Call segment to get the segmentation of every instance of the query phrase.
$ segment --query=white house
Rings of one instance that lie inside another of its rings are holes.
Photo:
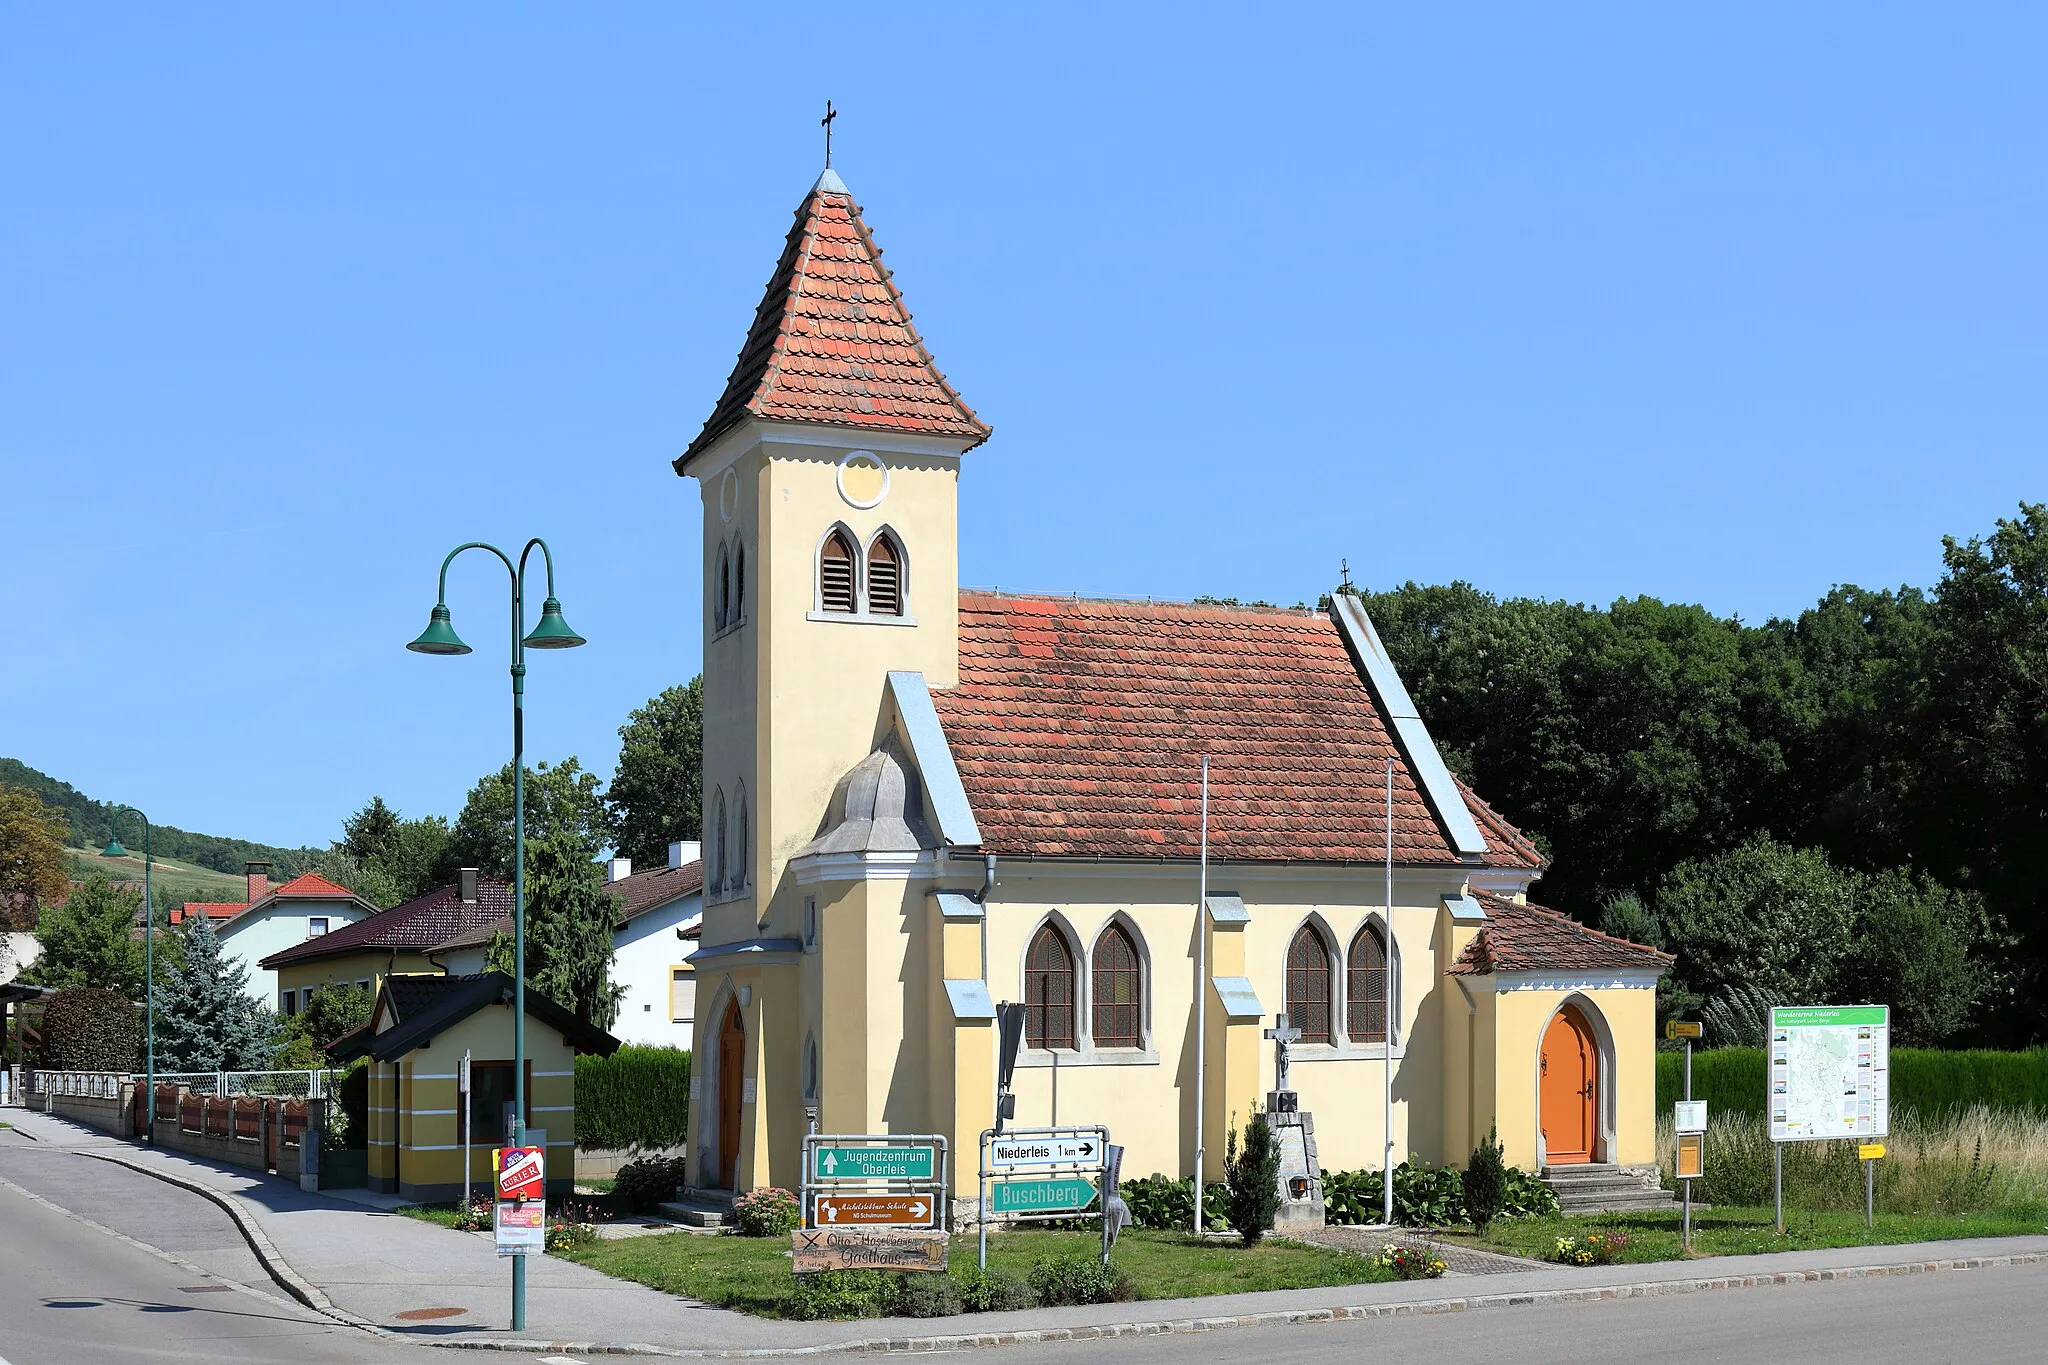
[[[701,926],[703,874],[699,842],[671,842],[666,866],[635,873],[628,858],[611,859],[607,889],[622,902],[614,930],[615,957],[611,980],[625,988],[616,1020],[608,1031],[623,1042],[691,1048],[695,1021],[696,977],[686,958],[694,951]],[[483,972],[488,945],[494,933],[510,931],[510,919],[501,919],[443,941],[429,950],[427,957],[451,976]]]
[[[270,885],[266,864],[253,863],[248,870],[249,900],[237,903],[190,902],[170,914],[173,925],[182,924],[186,917],[203,913],[213,920],[226,958],[240,963],[248,970],[247,995],[274,1009],[279,1001],[277,973],[260,965],[269,956],[377,913],[376,906],[319,874],[306,874],[279,885]]]

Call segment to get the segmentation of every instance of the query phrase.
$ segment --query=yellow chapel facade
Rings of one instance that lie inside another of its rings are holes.
[[[1340,596],[1328,612],[1030,596],[960,588],[957,503],[963,466],[991,432],[936,369],[847,187],[829,168],[805,197],[723,396],[675,469],[698,484],[704,528],[704,894],[687,1178],[698,1189],[796,1188],[804,1132],[949,1134],[956,1196],[973,1196],[977,1136],[994,1121],[997,1001],[1028,1006],[1016,1084],[1018,1125],[1104,1124],[1125,1148],[1126,1174],[1161,1172],[1220,1179],[1227,1127],[1241,1125],[1275,1085],[1275,1058],[1261,1034],[1283,1010],[1298,1029],[1290,1075],[1328,1170],[1377,1167],[1385,1154],[1459,1164],[1492,1127],[1516,1165],[1654,1164],[1654,991],[1670,959],[1528,903],[1543,862],[1532,844],[1448,772],[1361,606]],[[1207,897],[1199,887],[1207,759]]]

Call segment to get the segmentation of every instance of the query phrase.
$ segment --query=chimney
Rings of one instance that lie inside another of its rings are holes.
[[[475,904],[478,898],[478,881],[479,869],[472,867],[458,869],[458,887],[461,901],[467,904]]]
[[[272,864],[266,861],[250,861],[245,864],[246,876],[247,903],[252,904],[272,890],[269,874]]]
[[[677,869],[699,860],[701,856],[701,841],[675,841],[668,845],[667,867],[672,870]]]
[[[607,882],[616,882],[630,876],[632,872],[632,862],[631,858],[615,857],[609,860]]]

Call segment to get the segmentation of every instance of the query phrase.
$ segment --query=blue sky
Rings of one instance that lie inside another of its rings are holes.
[[[842,109],[835,152],[944,370],[997,431],[963,475],[962,574],[971,584],[1119,595],[1315,598],[1346,558],[1365,585],[1464,578],[1497,592],[1600,601],[1645,592],[1755,619],[1797,611],[1834,583],[1932,583],[1944,533],[1975,534],[2047,490],[2042,46],[2048,23],[2037,7],[1747,6],[1479,7],[702,7],[417,6],[10,7],[0,15],[0,573],[12,626],[0,669],[0,751],[172,824],[282,843],[325,842],[372,792],[410,813],[447,812],[508,750],[500,584],[480,561],[458,571],[450,598],[478,653],[458,662],[410,656],[442,553],[461,539],[551,538],[569,616],[592,644],[533,663],[528,752],[610,770],[625,712],[698,668],[696,491],[669,470],[721,387],[795,206],[819,169],[822,101]]]

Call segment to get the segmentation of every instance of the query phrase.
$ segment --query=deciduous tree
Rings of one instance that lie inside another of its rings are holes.
[[[685,684],[670,687],[633,712],[619,732],[622,743],[617,767],[606,796],[615,823],[617,852],[644,867],[661,865],[670,841],[701,839],[702,744],[702,675]]]

